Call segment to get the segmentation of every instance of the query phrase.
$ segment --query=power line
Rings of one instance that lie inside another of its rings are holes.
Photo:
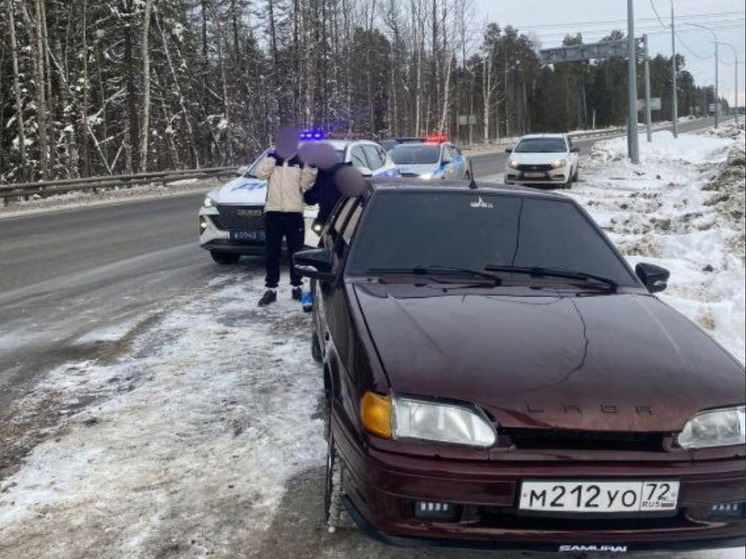
[[[665,28],[669,28],[670,26],[665,25],[657,9],[657,7],[654,0],[650,0],[650,3],[656,16],[661,26]]]

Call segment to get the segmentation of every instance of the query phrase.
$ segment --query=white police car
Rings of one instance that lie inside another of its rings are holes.
[[[214,261],[220,264],[235,264],[242,255],[263,254],[265,244],[264,215],[267,181],[256,179],[258,166],[269,150],[267,150],[237,178],[207,193],[199,213],[199,246],[209,251]],[[335,150],[341,162],[350,163],[365,176],[382,177],[400,176],[399,172],[382,147],[374,142],[363,140],[323,140]],[[305,209],[306,233],[305,245],[314,246],[318,245],[318,235],[311,227],[317,214],[317,206]],[[303,136],[309,139],[319,138],[320,134]]]
[[[410,138],[401,139],[399,144],[393,147],[389,154],[403,177],[418,177],[424,179],[437,179],[470,180],[471,178],[468,160],[453,143],[447,141],[441,136],[434,136],[419,140],[414,140]]]

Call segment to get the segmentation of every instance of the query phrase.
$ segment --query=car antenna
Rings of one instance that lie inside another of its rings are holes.
[[[478,186],[475,180],[473,168],[473,164],[471,158],[469,158],[469,164],[470,178],[469,189],[478,189]]]

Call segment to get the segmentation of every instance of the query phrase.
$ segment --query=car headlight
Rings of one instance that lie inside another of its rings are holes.
[[[429,180],[433,178],[435,178],[434,177],[433,173],[426,173],[419,176],[420,179]]]
[[[489,447],[495,444],[497,439],[495,430],[483,414],[476,409],[463,405],[444,403],[393,396],[389,398],[368,392],[364,397],[361,406],[363,423],[367,430],[377,436],[394,439],[413,439],[479,447]]]
[[[560,159],[551,163],[551,167],[554,169],[561,168],[567,165],[567,159]]]
[[[508,165],[512,168],[517,168],[520,166],[520,162],[519,161],[514,159],[510,159],[508,162]]]
[[[686,425],[678,437],[678,443],[682,448],[691,449],[719,447],[746,444],[746,406],[735,407],[702,412],[694,416]]]
[[[207,208],[211,208],[216,206],[216,202],[210,197],[206,196],[203,202],[203,206]]]

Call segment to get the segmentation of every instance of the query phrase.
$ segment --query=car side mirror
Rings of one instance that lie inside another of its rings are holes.
[[[367,167],[358,167],[358,171],[360,172],[362,176],[367,177],[372,177],[373,175],[373,171]]]
[[[658,293],[667,289],[671,273],[666,269],[655,265],[644,263],[639,263],[635,269],[635,273],[645,286],[650,293]]]
[[[245,175],[248,172],[249,168],[248,166],[241,166],[243,167],[239,167],[236,172],[236,176],[240,177]]]
[[[326,249],[321,248],[317,249],[312,249],[296,252],[293,256],[293,265],[296,271],[299,275],[320,281],[326,281],[328,282],[336,280],[336,275],[332,273],[333,257],[332,251]]]
[[[572,154],[573,153],[579,154],[580,152],[580,148],[578,147],[574,147],[570,150]]]
[[[506,154],[511,154],[513,152],[513,148],[509,147],[510,148],[506,148],[505,151]]]

